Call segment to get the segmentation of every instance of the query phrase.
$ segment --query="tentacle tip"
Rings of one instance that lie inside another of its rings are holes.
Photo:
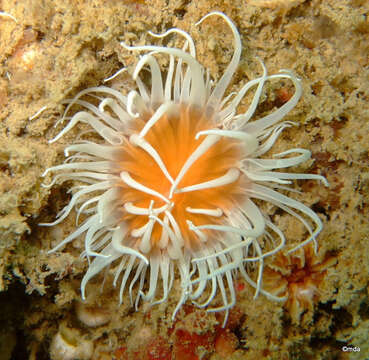
[[[217,15],[223,17],[223,18],[227,18],[227,16],[223,13],[219,11],[213,11],[202,17],[199,21],[195,23],[195,26],[197,26],[201,24],[204,20],[211,16]]]
[[[54,226],[54,223],[40,223],[37,225],[42,226],[49,227]],[[49,251],[56,251],[53,249],[51,250]]]
[[[122,41],[121,43],[120,41],[120,45],[125,49],[129,51],[130,51],[134,50],[134,46],[127,45],[126,43]]]

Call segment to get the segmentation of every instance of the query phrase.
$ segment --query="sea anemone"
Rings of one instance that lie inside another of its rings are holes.
[[[59,327],[58,332],[54,336],[51,342],[50,347],[50,358],[53,360],[72,360],[76,359],[85,360],[91,359],[94,350],[94,346],[92,341],[87,339],[81,335],[79,331],[75,329],[67,327],[65,323],[62,323]]]
[[[261,76],[244,84],[237,93],[224,94],[239,64],[242,46],[240,36],[233,22],[224,13],[214,12],[199,20],[198,25],[210,16],[218,16],[224,19],[232,31],[234,42],[234,51],[231,61],[219,81],[215,83],[197,59],[195,45],[189,34],[177,28],[171,29],[161,35],[149,34],[159,38],[175,33],[184,38],[184,48],[157,46],[131,46],[121,43],[125,50],[145,53],[138,62],[133,75],[137,88],[126,95],[108,86],[93,87],[82,91],[69,103],[59,124],[69,118],[68,124],[50,143],[54,143],[79,123],[87,123],[92,129],[94,141],[83,132],[75,143],[65,148],[66,163],[48,168],[43,175],[58,172],[47,188],[58,182],[73,180],[81,184],[72,190],[73,194],[69,203],[49,226],[61,223],[75,207],[78,221],[83,216],[85,221],[71,234],[49,252],[55,252],[85,233],[83,255],[88,261],[88,269],[81,282],[82,299],[85,299],[86,283],[105,268],[111,268],[114,275],[113,286],[120,285],[120,304],[127,286],[131,304],[137,308],[140,299],[156,304],[167,300],[178,269],[181,294],[172,318],[187,300],[209,311],[226,311],[225,322],[229,310],[235,303],[235,291],[233,281],[238,272],[256,289],[255,296],[261,293],[274,300],[284,300],[263,290],[262,277],[264,258],[284,248],[286,241],[283,233],[259,208],[252,199],[269,202],[300,220],[308,230],[309,236],[289,250],[294,251],[314,240],[322,228],[322,221],[309,207],[275,190],[292,190],[286,186],[296,179],[317,179],[328,185],[320,175],[277,172],[273,170],[295,166],[309,159],[311,154],[307,149],[295,148],[274,155],[272,159],[260,158],[270,150],[283,129],[290,127],[293,123],[281,120],[297,104],[302,92],[300,81],[291,71],[284,70],[274,75],[268,75],[264,64],[260,61],[263,71]],[[275,79],[291,80],[295,90],[290,99],[279,108],[264,117],[251,121],[261,97],[265,83]],[[237,114],[238,104],[253,87],[255,91],[246,112]],[[169,57],[165,82],[157,58]],[[72,105],[80,105],[86,109],[66,118]],[[151,90],[143,79],[143,69],[151,75]],[[219,292],[221,297],[221,305],[209,306]],[[88,94],[90,101],[80,100]],[[258,273],[254,280],[250,273]],[[255,269],[247,264],[257,264]]]
[[[284,306],[290,314],[292,321],[296,324],[300,322],[303,313],[309,312],[307,320],[311,319],[313,312],[315,303],[319,300],[321,293],[319,289],[329,267],[334,266],[337,262],[337,258],[327,253],[318,257],[310,243],[294,253],[284,255],[283,251],[278,253],[270,263],[266,264],[263,278],[264,282],[264,288],[275,295],[288,297]]]

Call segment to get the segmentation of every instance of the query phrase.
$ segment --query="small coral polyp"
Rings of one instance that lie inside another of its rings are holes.
[[[253,198],[269,202],[302,221],[309,235],[289,251],[293,251],[314,240],[323,227],[319,217],[305,205],[276,191],[280,188],[287,189],[294,179],[314,179],[326,182],[320,175],[276,172],[275,169],[295,166],[311,158],[308,150],[293,148],[268,159],[263,155],[269,152],[282,130],[293,125],[290,121],[280,121],[297,103],[301,95],[301,82],[292,72],[285,70],[269,76],[263,62],[261,76],[244,84],[237,93],[224,95],[239,64],[241,53],[241,40],[237,29],[227,16],[217,11],[204,17],[199,24],[210,16],[218,16],[224,19],[232,31],[235,49],[231,60],[222,77],[216,84],[196,58],[196,47],[190,35],[179,29],[172,29],[161,35],[150,34],[160,38],[174,33],[184,38],[183,49],[149,45],[135,46],[121,45],[127,50],[145,53],[140,59],[132,76],[138,87],[125,95],[114,89],[104,86],[83,90],[71,101],[59,123],[63,123],[72,106],[79,105],[86,109],[71,116],[67,125],[51,142],[57,140],[79,123],[88,124],[101,140],[93,141],[83,132],[74,144],[66,146],[66,163],[47,169],[44,174],[57,173],[49,187],[58,181],[74,180],[83,184],[74,189],[70,202],[58,215],[53,225],[61,223],[75,207],[78,221],[84,216],[84,222],[50,252],[55,252],[84,233],[85,249],[81,256],[88,258],[89,266],[80,286],[84,300],[87,281],[109,267],[114,274],[113,284],[120,287],[119,296],[121,302],[125,301],[124,294],[128,290],[130,302],[137,307],[141,299],[153,304],[167,301],[174,279],[179,273],[181,292],[173,317],[187,300],[209,311],[226,311],[225,322],[229,310],[235,303],[235,291],[233,281],[238,272],[256,289],[255,296],[261,293],[274,300],[284,300],[262,289],[263,260],[285,247],[286,241],[284,234],[256,205]],[[296,89],[293,96],[279,108],[264,117],[251,121],[256,109],[266,82],[283,79],[290,80]],[[251,89],[255,89],[249,108],[245,113],[237,113],[238,104]],[[168,56],[169,62],[164,81],[156,56]],[[151,73],[151,89],[147,87],[140,76],[143,68]],[[82,96],[89,97],[90,101],[82,100]]]
[[[264,285],[271,293],[285,296],[288,298],[284,306],[288,311],[294,323],[299,323],[303,313],[309,311],[310,319],[314,309],[314,305],[320,298],[320,292],[319,288],[326,275],[328,268],[336,264],[337,258],[327,254],[323,257],[318,257],[312,246],[309,244],[295,253],[287,255],[281,252],[266,266],[264,276]]]

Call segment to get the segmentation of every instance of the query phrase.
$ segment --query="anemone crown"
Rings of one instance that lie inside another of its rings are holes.
[[[275,190],[291,190],[288,186],[295,179],[316,179],[328,184],[320,175],[277,172],[276,169],[293,167],[309,159],[311,153],[306,149],[294,148],[267,159],[261,157],[269,151],[283,129],[292,126],[292,122],[280,120],[297,104],[302,92],[300,81],[291,71],[285,70],[270,76],[261,60],[262,75],[244,84],[237,93],[224,94],[238,66],[241,54],[241,39],[236,27],[227,16],[219,12],[214,12],[199,20],[197,26],[210,16],[219,16],[226,22],[233,34],[234,52],[231,61],[219,81],[215,83],[197,60],[195,44],[189,34],[175,27],[160,35],[150,33],[153,37],[161,38],[173,33],[185,39],[183,49],[151,45],[135,46],[122,45],[126,50],[145,53],[138,62],[133,75],[137,88],[126,95],[106,86],[94,87],[82,91],[70,102],[59,124],[70,120],[51,143],[59,139],[79,123],[87,123],[101,140],[87,140],[83,132],[75,143],[65,148],[66,162],[45,170],[44,176],[50,172],[57,173],[48,188],[57,181],[74,180],[83,184],[74,188],[70,202],[58,215],[54,225],[63,221],[74,208],[77,212],[77,221],[84,216],[83,223],[50,252],[55,252],[84,233],[85,249],[82,256],[87,258],[89,266],[81,285],[83,300],[88,281],[104,269],[111,268],[114,286],[120,285],[120,303],[127,286],[131,303],[137,307],[141,299],[153,304],[167,301],[178,268],[181,292],[173,317],[184,302],[190,300],[199,307],[208,307],[207,311],[226,311],[225,322],[229,310],[236,301],[233,279],[238,271],[255,290],[255,296],[261,293],[274,300],[285,300],[265,291],[262,286],[263,260],[286,246],[286,240],[282,231],[258,208],[253,199],[267,201],[299,219],[309,232],[308,238],[293,246],[291,252],[314,240],[322,228],[321,220],[309,207]],[[281,79],[292,81],[295,91],[291,98],[279,108],[264,117],[251,121],[256,109],[266,82]],[[238,104],[251,89],[255,89],[250,105],[245,113],[237,113]],[[170,57],[165,81],[157,59],[157,55]],[[145,68],[151,75],[151,89],[142,81],[141,73]],[[74,104],[86,108],[72,116],[66,117]],[[221,305],[210,307],[217,294],[220,293]],[[160,280],[162,292],[161,298],[157,297]],[[82,100],[82,96],[90,96],[90,101]]]

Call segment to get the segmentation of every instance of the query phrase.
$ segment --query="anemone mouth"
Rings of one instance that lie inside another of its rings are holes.
[[[278,172],[274,170],[295,166],[309,159],[310,151],[302,149],[291,149],[268,159],[260,156],[268,153],[281,132],[294,123],[281,120],[297,103],[301,95],[301,82],[292,72],[285,70],[269,76],[262,61],[263,74],[241,87],[238,93],[223,97],[238,64],[241,53],[241,39],[234,24],[223,13],[215,12],[204,17],[198,24],[211,15],[221,16],[230,27],[234,38],[235,51],[227,68],[218,82],[214,83],[197,60],[195,46],[190,36],[181,30],[172,28],[158,38],[175,32],[186,40],[182,49],[153,46],[122,46],[131,51],[147,52],[139,60],[133,75],[138,87],[126,96],[111,88],[103,86],[83,90],[71,101],[59,123],[66,119],[71,107],[76,104],[86,108],[68,118],[69,122],[51,142],[56,141],[79,123],[86,123],[102,140],[97,142],[81,138],[65,148],[66,162],[45,170],[44,177],[50,172],[58,172],[47,188],[57,181],[74,180],[82,182],[82,186],[76,188],[70,202],[49,226],[62,222],[75,207],[78,219],[84,217],[84,222],[50,252],[55,252],[84,233],[85,250],[81,255],[88,258],[89,266],[81,285],[82,299],[89,279],[113,265],[113,286],[120,284],[119,298],[121,303],[127,287],[132,305],[137,306],[141,299],[153,304],[167,300],[177,269],[180,278],[181,295],[173,314],[189,299],[199,307],[209,307],[219,292],[222,304],[207,311],[226,311],[225,323],[229,309],[235,304],[234,277],[238,271],[255,290],[255,297],[261,293],[274,300],[285,300],[264,290],[262,286],[264,259],[276,253],[287,245],[284,233],[254,204],[253,199],[270,202],[301,221],[310,235],[289,250],[294,251],[310,242],[316,243],[316,237],[322,228],[321,220],[311,209],[299,202],[278,192],[277,189],[292,190],[288,187],[294,179],[311,179],[327,181],[319,175]],[[274,79],[289,79],[295,87],[295,93],[285,104],[262,118],[251,121],[260,99],[265,83]],[[255,88],[250,106],[245,113],[237,114],[237,107],[247,92]],[[170,57],[165,82],[155,56],[159,53]],[[151,91],[141,79],[140,72],[146,66],[151,74]],[[81,98],[88,95],[99,100],[98,106]],[[161,281],[162,298],[156,298]],[[250,270],[250,264],[256,264],[256,270]]]
[[[137,238],[150,227],[149,243],[140,250],[147,252],[154,246],[165,248],[168,244],[168,235],[161,223],[172,222],[178,236],[182,237],[184,245],[190,250],[198,248],[198,242],[211,240],[211,230],[204,230],[200,236],[190,229],[189,224],[203,225],[208,224],[221,225],[224,221],[223,216],[236,205],[240,206],[247,180],[237,169],[242,158],[242,148],[240,141],[227,138],[216,139],[209,148],[203,147],[204,139],[196,137],[213,126],[212,121],[205,117],[203,113],[179,104],[175,113],[163,115],[146,133],[145,125],[147,121],[137,121],[138,128],[122,145],[122,159],[119,163],[121,177],[124,183],[122,190],[122,200],[125,210],[123,217],[129,228],[130,234]],[[151,219],[152,225],[148,225]]]

